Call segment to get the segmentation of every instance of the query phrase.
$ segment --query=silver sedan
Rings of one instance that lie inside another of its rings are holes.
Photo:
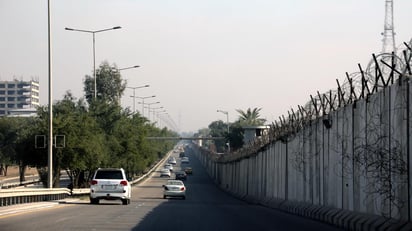
[[[181,180],[168,180],[166,184],[164,186],[163,184],[164,192],[163,196],[165,200],[168,197],[180,197],[183,199],[187,198],[186,197],[186,188],[184,184]]]

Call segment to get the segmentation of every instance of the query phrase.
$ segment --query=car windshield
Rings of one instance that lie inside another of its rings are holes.
[[[183,183],[179,181],[170,181],[169,180],[168,185],[183,185]]]
[[[123,179],[123,177],[121,171],[115,170],[107,170],[103,171],[97,171],[95,178],[96,179]]]

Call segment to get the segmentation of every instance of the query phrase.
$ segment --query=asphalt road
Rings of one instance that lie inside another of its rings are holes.
[[[159,177],[159,173],[155,172],[152,177],[132,189],[132,199],[130,205],[122,205],[120,201],[107,201],[103,200],[97,205],[90,205],[88,199],[68,202],[49,207],[45,206],[40,209],[35,209],[0,215],[0,230],[109,230],[166,231],[170,230],[189,231],[242,230],[289,230],[340,230],[328,225],[268,208],[249,204],[234,198],[217,188],[210,179],[198,160],[189,152],[190,164],[184,164],[193,167],[193,173],[185,183],[188,189],[186,200],[178,199],[163,199],[162,186],[168,179]],[[180,160],[175,153],[178,161],[175,171],[180,169]]]

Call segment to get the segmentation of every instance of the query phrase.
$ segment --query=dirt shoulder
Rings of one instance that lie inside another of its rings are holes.
[[[7,170],[7,176],[1,175],[0,176],[0,180],[10,178],[19,177],[19,167],[17,166],[9,166]],[[28,167],[26,169],[25,175],[28,176],[33,175],[37,175],[38,173],[36,168],[32,168]]]

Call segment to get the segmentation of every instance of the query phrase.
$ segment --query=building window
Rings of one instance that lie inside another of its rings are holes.
[[[5,101],[5,97],[0,97],[0,101]]]
[[[0,104],[0,108],[5,108],[5,104]]]
[[[8,97],[7,100],[10,101],[15,101],[15,97]]]
[[[8,93],[9,95],[13,95],[17,92],[13,90],[9,90]]]
[[[7,104],[7,107],[10,108],[15,108],[15,104]]]
[[[16,86],[16,84],[8,84],[8,88],[15,88]]]

